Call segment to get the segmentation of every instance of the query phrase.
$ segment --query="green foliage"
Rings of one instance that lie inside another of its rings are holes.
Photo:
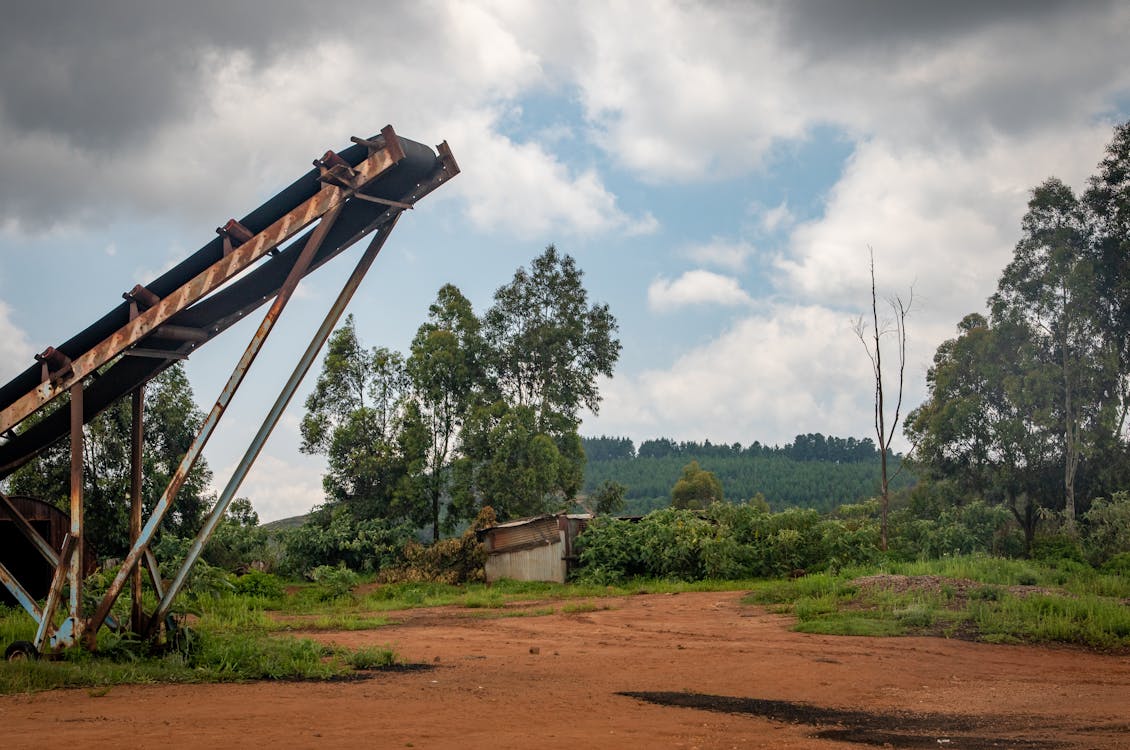
[[[348,654],[346,660],[351,667],[357,670],[368,670],[386,668],[395,664],[396,658],[394,652],[386,648],[367,647],[359,649]]]
[[[671,491],[671,504],[673,508],[684,509],[703,509],[716,502],[722,502],[724,498],[722,486],[720,482],[712,472],[703,470],[696,461],[692,461],[683,468],[682,476],[674,485]]]
[[[624,507],[624,497],[626,490],[626,486],[614,481],[604,481],[589,497],[587,503],[590,512],[595,515],[610,515],[620,512]]]
[[[854,461],[821,460],[815,457],[802,459],[792,457],[793,451],[761,447],[734,450],[732,446],[720,446],[672,443],[672,453],[644,455],[638,457],[598,459],[589,454],[584,473],[584,491],[590,495],[605,482],[614,481],[626,486],[624,512],[636,516],[670,505],[671,489],[690,460],[696,460],[716,476],[730,498],[754,498],[760,493],[776,511],[789,507],[806,507],[829,513],[841,504],[859,502],[877,494],[879,471],[878,455],[871,446],[869,459]],[[915,475],[903,469],[891,482],[892,490],[906,489],[916,481]],[[890,458],[894,470],[900,465],[897,458]]]
[[[482,317],[482,334],[485,345],[485,379],[478,390],[478,398],[463,426],[459,447],[462,456],[453,463],[453,506],[464,518],[471,518],[483,504],[493,506],[500,519],[534,515],[571,504],[583,481],[584,453],[578,431],[580,409],[598,412],[600,399],[596,378],[610,375],[622,347],[614,336],[617,325],[606,305],[590,305],[575,260],[550,246],[526,268],[519,268],[511,282],[495,291],[494,303]]]
[[[959,506],[944,507],[931,517],[920,517],[906,510],[893,513],[889,548],[893,555],[903,559],[928,559],[951,555],[962,555],[975,553],[1016,554],[1023,550],[1023,541],[1012,533],[1015,527],[1013,517],[1006,508],[978,501]]]
[[[816,571],[872,561],[877,558],[877,527],[873,518],[824,519],[816,511],[792,509],[773,515],[755,506],[714,503],[704,512],[674,509],[656,511],[635,522],[597,517],[577,540],[580,559],[579,581],[595,583],[615,583],[638,577],[655,577],[687,580],[755,578],[787,574],[796,571]]]
[[[483,335],[489,348],[488,370],[497,391],[508,404],[537,409],[540,428],[550,413],[560,416],[575,428],[581,408],[597,413],[600,399],[596,381],[599,376],[610,377],[622,347],[614,335],[618,326],[607,305],[590,305],[582,280],[583,274],[571,256],[559,253],[555,246],[549,245],[542,254],[532,261],[529,269],[519,268],[510,283],[495,291],[493,306],[483,315]]]
[[[429,319],[418,329],[405,366],[412,390],[401,432],[401,443],[410,462],[407,475],[397,490],[413,505],[421,504],[429,510],[434,542],[439,540],[441,528],[441,499],[450,485],[450,473],[447,469],[455,451],[457,439],[475,396],[483,388],[485,351],[480,331],[480,322],[474,314],[470,303],[455,286],[448,284],[440,289],[436,301],[429,307]],[[450,504],[444,526],[449,529],[457,519]]]
[[[544,430],[539,428],[539,416],[533,408],[526,406],[510,406],[501,400],[488,406],[476,408],[465,424],[462,436],[463,458],[454,463],[453,503],[468,515],[485,501],[494,509],[500,520],[537,515],[564,507],[580,487],[582,454],[576,432],[567,428]]]
[[[247,498],[235,498],[214,531],[201,557],[210,564],[231,572],[243,572],[249,570],[253,562],[273,564],[276,555],[267,532],[258,526],[258,517]]]
[[[237,593],[246,597],[253,597],[268,600],[276,600],[281,599],[285,592],[283,581],[274,575],[258,571],[252,571],[237,578],[234,584]]]
[[[329,468],[322,481],[329,503],[348,508],[356,520],[384,519],[393,523],[408,522],[419,526],[429,514],[416,495],[396,493],[407,472],[409,460],[398,437],[403,401],[409,387],[402,355],[381,347],[365,349],[355,331],[353,319],[350,315],[345,324],[331,334],[320,375],[306,402],[306,413],[301,424],[302,452],[327,455]]]
[[[349,596],[360,581],[360,577],[356,573],[342,565],[334,566],[322,565],[313,569],[310,574],[311,579],[319,585],[321,599],[326,600],[333,600]]]
[[[1112,493],[1110,499],[1099,498],[1093,501],[1091,507],[1083,517],[1085,524],[1085,535],[1088,553],[1093,563],[1102,564],[1121,555],[1130,554],[1130,493],[1123,491]]]
[[[324,565],[335,566],[344,565],[353,570],[371,572],[401,562],[403,546],[414,537],[414,528],[405,524],[396,524],[384,519],[357,520],[349,508],[337,505],[323,507],[311,516],[303,526],[282,533],[280,537],[283,551],[279,567],[287,574],[300,576],[316,567]]]
[[[1130,466],[1123,426],[1130,400],[1130,269],[1127,235],[1130,198],[1130,122],[1117,127],[1105,157],[1082,197],[1055,177],[1034,188],[1012,259],[1003,271],[991,303],[991,319],[975,313],[961,320],[958,337],[940,345],[928,377],[931,399],[908,417],[907,435],[917,447],[918,466],[929,480],[951,482],[965,499],[982,499],[1009,508],[1031,548],[1053,519],[1071,536],[1089,497],[1109,496],[1130,481]],[[1091,542],[1098,557],[1117,553],[1109,525]],[[1056,541],[1051,552],[1044,540],[1033,553],[1079,556],[1067,541]]]
[[[1130,610],[1120,602],[1094,596],[1072,597],[1037,595],[1022,598],[1003,595],[996,599],[976,601],[971,607],[972,618],[985,640],[1000,641],[1061,642],[1103,649],[1118,647],[1125,648],[1130,642]]]

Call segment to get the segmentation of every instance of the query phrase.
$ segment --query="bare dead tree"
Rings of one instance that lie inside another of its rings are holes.
[[[889,449],[900,420],[903,395],[906,358],[906,320],[913,303],[913,285],[906,302],[899,296],[890,297],[886,300],[894,319],[880,323],[876,290],[873,248],[869,247],[872,320],[869,326],[861,314],[852,328],[863,345],[871,362],[874,381],[874,424],[881,457],[881,537],[880,541],[881,549],[885,551],[888,546],[889,482],[887,461]],[[884,376],[882,357],[882,337],[894,335],[897,351],[897,395],[894,412],[888,429],[886,419]]]

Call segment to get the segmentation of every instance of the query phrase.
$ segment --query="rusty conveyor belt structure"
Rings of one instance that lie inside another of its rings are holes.
[[[128,289],[114,309],[68,340],[44,350],[31,366],[0,388],[0,481],[67,435],[71,440],[70,528],[59,549],[48,542],[1,491],[0,508],[54,570],[46,599],[41,604],[1,562],[0,581],[38,624],[35,640],[10,645],[8,658],[32,657],[80,642],[94,649],[99,628],[114,621],[109,610],[128,585],[133,596],[129,630],[158,638],[173,600],[272,430],[402,213],[460,171],[446,142],[435,149],[401,137],[389,125],[372,138],[352,138],[353,145],[314,160],[315,167],[252,212],[217,229],[215,238],[157,279]],[[150,542],[300,280],[370,234],[370,242],[208,516],[177,574],[167,585],[160,578]],[[145,383],[267,303],[270,307],[174,474],[146,520],[142,518],[142,415]],[[109,406],[126,397],[133,400],[130,549],[111,585],[92,612],[82,605],[83,515],[83,426]],[[141,611],[142,576],[147,574],[160,602],[153,612]],[[69,609],[61,609],[63,590],[69,590]]]

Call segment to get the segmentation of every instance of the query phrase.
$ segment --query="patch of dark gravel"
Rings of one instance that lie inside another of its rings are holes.
[[[680,692],[630,691],[617,694],[658,705],[754,716],[777,722],[812,726],[817,730],[812,737],[873,746],[899,748],[931,748],[948,747],[978,750],[1001,748],[1016,750],[1049,750],[1065,747],[1065,743],[1039,738],[1023,737],[1025,730],[1015,725],[1016,719],[996,716],[974,716],[950,714],[893,712],[877,713],[849,709],[829,708],[798,702]],[[1024,721],[1024,728],[1031,729],[1031,721]]]

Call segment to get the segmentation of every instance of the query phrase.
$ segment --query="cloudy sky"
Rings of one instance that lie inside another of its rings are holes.
[[[509,2],[315,3],[280,0],[41,2],[5,4],[0,32],[0,379],[25,369],[34,353],[64,340],[114,305],[124,290],[150,279],[210,239],[214,227],[251,209],[308,168],[312,158],[392,122],[400,134],[428,144],[448,140],[464,172],[403,219],[352,305],[364,342],[404,350],[442,283],[453,282],[483,311],[495,289],[551,242],[578,259],[593,299],[608,303],[619,321],[624,353],[598,415],[586,418],[582,433],[782,444],[803,431],[862,437],[873,431],[869,364],[851,324],[869,305],[868,247],[873,247],[880,295],[913,294],[906,400],[921,404],[931,354],[964,314],[982,309],[1015,245],[1029,190],[1052,174],[1079,188],[1101,157],[1114,125],[1130,117],[1130,5],[1118,2],[965,1],[925,4],[891,0],[755,2]],[[352,263],[353,251],[306,281],[206,455],[222,485]],[[244,488],[265,521],[303,512],[320,501],[321,460],[297,453],[301,397],[291,408]],[[188,369],[199,403],[210,406],[252,331],[243,324],[194,355]]]

